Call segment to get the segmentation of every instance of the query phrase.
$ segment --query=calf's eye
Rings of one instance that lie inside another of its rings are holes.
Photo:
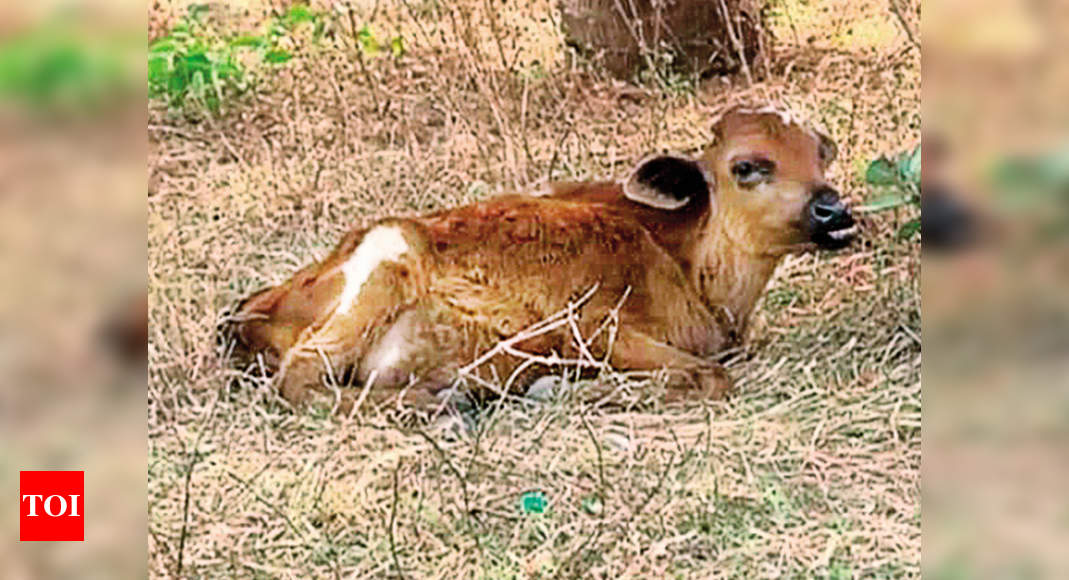
[[[768,179],[772,175],[772,163],[767,161],[741,160],[733,164],[731,170],[739,184],[744,185],[753,185]]]

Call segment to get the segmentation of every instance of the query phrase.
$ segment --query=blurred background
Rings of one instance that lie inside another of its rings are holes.
[[[4,3],[0,8],[0,467],[0,511],[0,575],[6,578],[96,578],[141,577],[145,575],[145,376],[143,334],[138,346],[137,307],[145,302],[145,17],[143,4],[119,0],[70,2]],[[19,470],[85,470],[86,542],[20,543],[17,539]]]
[[[923,331],[929,350],[924,364],[923,531],[925,571],[938,578],[1061,578],[1069,575],[1069,463],[1069,106],[1069,65],[1064,56],[1069,48],[1069,2],[925,1],[922,23],[924,49],[923,72],[924,173],[922,198],[925,244],[922,281]]]

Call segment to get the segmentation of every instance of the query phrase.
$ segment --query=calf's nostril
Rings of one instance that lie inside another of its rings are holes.
[[[813,204],[811,212],[813,217],[818,221],[822,223],[828,222],[835,218],[838,213],[840,213],[840,207],[836,205],[834,206],[825,205],[817,203],[818,204]]]

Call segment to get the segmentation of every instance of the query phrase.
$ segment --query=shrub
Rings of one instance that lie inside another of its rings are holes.
[[[324,15],[303,5],[292,5],[285,14],[272,18],[263,34],[227,37],[210,25],[203,16],[207,11],[206,5],[193,5],[189,12],[167,35],[151,44],[148,56],[148,85],[150,98],[164,99],[171,109],[191,112],[195,110],[220,111],[226,100],[246,92],[257,80],[258,65],[282,66],[294,57],[293,42],[288,41],[299,27],[311,27],[313,41],[320,41],[326,25]],[[252,58],[243,58],[245,52],[250,53]]]
[[[912,151],[905,151],[891,158],[882,156],[872,161],[867,168],[864,180],[876,189],[879,194],[858,210],[874,212],[891,210],[906,206],[920,207],[921,155],[921,145],[917,145]],[[900,227],[897,234],[900,239],[910,239],[920,231],[920,217],[918,215]]]

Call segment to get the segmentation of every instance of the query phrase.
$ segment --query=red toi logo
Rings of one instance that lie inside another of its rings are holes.
[[[20,471],[20,541],[84,541],[84,471]]]

